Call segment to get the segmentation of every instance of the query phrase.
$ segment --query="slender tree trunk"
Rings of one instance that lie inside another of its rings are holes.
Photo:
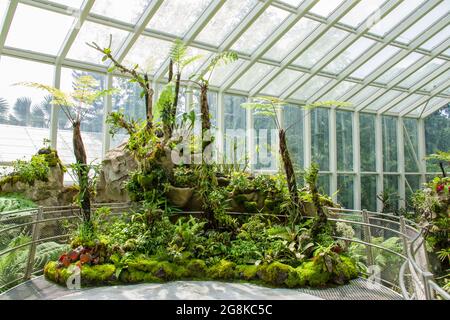
[[[169,134],[169,138],[171,137],[174,129],[176,116],[178,105],[179,100],[179,96],[181,80],[181,73],[177,73],[176,76],[175,87],[174,100],[170,113],[170,122]]]
[[[443,162],[439,162],[440,167],[442,172],[443,178],[446,178],[447,176],[445,168]]]
[[[169,71],[168,82],[169,84],[173,79],[173,61],[174,60],[170,59],[169,67]]]
[[[151,87],[147,73],[144,77],[144,78],[146,82],[146,87],[145,100],[146,108],[147,124],[147,128],[150,129],[153,127],[153,122],[152,124],[153,118],[153,91]]]
[[[89,179],[88,175],[89,171],[87,164],[87,158],[85,149],[81,134],[81,122],[78,121],[73,124],[73,144],[75,157],[77,165],[78,165],[76,173],[78,177],[80,191],[80,196],[81,210],[82,208],[84,222],[90,222],[91,214],[91,197],[89,187]]]
[[[212,136],[211,129],[211,122],[209,105],[208,98],[208,84],[203,84],[200,88],[200,107],[201,115],[202,137],[202,146],[203,162],[210,163],[212,156],[212,151],[210,147],[214,141],[214,137]]]

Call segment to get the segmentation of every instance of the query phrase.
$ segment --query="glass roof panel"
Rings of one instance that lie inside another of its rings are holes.
[[[401,36],[397,39],[404,42],[409,43],[413,40],[433,24],[441,19],[445,15],[449,13],[450,4],[450,0],[444,0],[441,4],[437,6],[428,13],[422,18],[413,24],[410,28],[400,35]]]
[[[295,99],[302,100],[307,100],[319,90],[329,82],[332,79],[320,76],[315,76],[308,82],[304,85],[296,92],[291,96]]]
[[[237,81],[235,83],[231,88],[234,89],[246,91],[250,91],[260,80],[272,70],[275,68],[269,65],[260,63],[256,63]]]
[[[408,97],[393,107],[389,112],[399,112],[406,108],[407,108],[415,103],[420,99],[424,97],[423,95],[416,94],[412,94],[412,95]]]
[[[333,100],[337,100],[354,87],[356,86],[356,83],[347,81],[343,81],[325,95],[324,96],[321,100],[326,101]]]
[[[304,73],[295,70],[285,69],[273,80],[263,89],[261,90],[263,94],[274,96],[279,96],[283,93],[284,89],[288,88],[290,86],[298,79],[304,75]]]
[[[6,14],[6,11],[8,6],[8,2],[6,1],[0,1],[0,22],[3,18],[4,14]]]
[[[211,1],[209,0],[165,0],[155,15],[151,20],[147,26],[147,28],[179,36],[184,36],[189,29],[198,19]]]
[[[167,41],[162,40],[145,36],[140,36],[124,60],[124,63],[131,66],[132,65],[139,64],[139,70],[143,71],[150,74],[154,74],[156,70],[160,67],[167,57],[168,57],[172,43]],[[149,50],[150,47],[153,50]]]
[[[49,2],[57,3],[60,4],[65,5],[69,7],[76,8],[80,8],[83,2],[83,0],[50,0]]]
[[[358,107],[360,103],[367,99],[381,89],[372,86],[368,86],[363,89],[357,94],[348,100],[353,104],[354,107]],[[358,87],[361,87],[361,85],[358,85]]]
[[[450,80],[450,70],[447,70],[447,71],[443,73],[431,82],[425,86],[421,88],[421,90],[430,91],[432,91],[441,85],[445,84],[443,83]]]
[[[398,63],[392,67],[379,77],[379,78],[375,81],[380,83],[385,84],[392,80],[417,61],[421,58],[425,56],[423,55],[418,53],[412,52]]]
[[[449,38],[450,32],[450,25],[448,26],[439,32],[429,40],[422,45],[421,48],[428,50],[432,50],[437,46]]]
[[[86,43],[96,42],[99,46],[104,47],[108,46],[110,37],[112,34],[112,43],[111,48],[113,52],[116,52],[120,45],[122,44],[128,33],[125,31],[87,21],[83,25],[68,54],[68,58],[78,60],[89,62],[97,64],[101,64],[102,54],[89,47]]]
[[[445,62],[445,60],[439,59],[434,59],[428,63],[415,72],[399,84],[400,87],[409,88],[419,81],[424,78],[435,70],[441,65]]]
[[[375,41],[364,37],[361,37],[356,41],[349,47],[339,55],[329,64],[324,68],[324,71],[332,73],[337,74],[343,70],[350,65],[352,61],[356,60],[359,57],[375,43]]]
[[[398,24],[415,10],[419,5],[423,4],[425,0],[408,0],[404,1],[386,16],[373,26],[369,31],[370,32],[381,36],[385,36],[389,32]]]
[[[277,7],[270,6],[251,26],[239,39],[232,47],[232,49],[238,51],[243,52],[249,54],[253,53],[258,47],[282,22],[289,14],[287,11],[276,8]]]
[[[290,5],[297,8],[303,1],[304,0],[279,0],[282,2]]]
[[[384,107],[394,99],[401,95],[401,92],[392,90],[388,91],[383,95],[374,101],[369,104],[366,108],[366,109],[371,110],[378,110]]]
[[[351,26],[356,28],[363,22],[373,13],[381,7],[381,5],[387,0],[363,0],[356,5],[353,9],[340,20],[340,22]]]
[[[303,67],[310,68],[314,66],[318,62],[328,53],[338,45],[349,33],[345,31],[336,28],[332,28],[321,37],[308,49],[295,60],[293,64]]]
[[[448,99],[438,97],[434,97],[436,98],[432,98],[427,104],[424,104],[425,108],[424,113],[436,107],[436,106],[443,107],[447,104],[449,103]],[[418,115],[422,110],[422,108],[416,108],[412,113],[412,114],[416,114]]]
[[[6,46],[39,52],[43,53],[56,55],[61,47],[74,21],[72,17],[25,5],[19,4],[14,15],[10,30],[7,37]],[[39,23],[34,23],[30,26],[30,21],[39,21]]]
[[[227,35],[242,21],[255,5],[259,1],[255,0],[228,0],[208,23],[205,28],[201,31],[196,40],[217,46],[218,46],[225,40]]]
[[[129,0],[125,1],[111,0],[96,0],[90,12],[97,14],[110,18],[122,21],[129,23],[134,24],[138,21],[149,4],[150,4],[151,0]]]
[[[321,0],[309,11],[312,13],[325,17],[327,17],[332,14],[343,1],[344,0]]]
[[[309,35],[314,31],[320,23],[310,19],[306,18],[302,18],[287,32],[268,50],[264,56],[266,58],[274,60],[279,61],[283,60],[291,51]]]
[[[379,67],[385,62],[389,60],[392,56],[400,51],[400,49],[396,47],[392,46],[387,46],[380,51],[371,58],[363,65],[350,75],[357,78],[363,79],[369,75],[373,71]]]
[[[221,65],[215,68],[210,80],[210,83],[214,86],[222,86],[223,84],[226,80],[236,68],[240,67],[244,61],[245,60],[239,59],[238,60],[231,63],[225,65]]]

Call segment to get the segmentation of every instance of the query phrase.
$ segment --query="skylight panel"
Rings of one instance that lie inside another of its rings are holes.
[[[263,57],[277,61],[281,61],[304,40],[308,36],[317,28],[320,23],[310,19],[306,18],[302,18],[271,47],[266,53]]]
[[[4,16],[6,13],[8,6],[8,1],[0,1],[0,21],[2,21]]]
[[[398,63],[392,67],[379,77],[376,81],[377,82],[384,84],[386,84],[392,80],[399,75],[409,67],[419,60],[419,59],[424,57],[424,55],[417,53],[413,52],[407,56]]]
[[[50,0],[49,2],[57,3],[63,5],[65,5],[69,7],[76,8],[76,9],[80,8],[83,2],[83,0]]]
[[[367,105],[366,109],[371,110],[379,110],[384,107],[388,104],[394,99],[401,95],[401,92],[393,90],[389,90],[383,95],[374,101]]]
[[[298,8],[303,1],[304,0],[280,0],[280,2],[282,2],[292,6]]]
[[[387,46],[376,54],[363,65],[354,72],[350,76],[362,79],[366,78],[369,74],[379,67],[391,58],[395,54],[397,54],[400,50],[399,48],[391,46]]]
[[[295,99],[302,100],[307,100],[312,96],[319,90],[328,83],[331,79],[325,77],[319,76],[315,76],[298,90],[298,91],[291,96]]]
[[[208,23],[205,28],[201,31],[196,40],[217,46],[219,46],[224,41],[231,31],[235,29],[238,25],[247,15],[256,4],[258,0],[227,0],[221,8],[216,14]]]
[[[417,7],[424,3],[424,0],[408,0],[404,1],[399,5],[385,17],[373,26],[373,27],[368,31],[377,35],[384,36],[394,28],[398,24],[402,21],[413,12],[415,11]]]
[[[134,24],[138,21],[149,4],[150,4],[151,0],[129,0],[125,1],[111,0],[96,0],[93,7],[92,6],[91,12],[97,14],[114,19],[122,21],[129,23]]]
[[[332,28],[321,37],[309,48],[294,61],[294,64],[297,65],[308,68],[311,68],[317,63],[328,53],[336,47],[349,33],[345,31],[336,28]]]
[[[360,103],[364,102],[367,99],[380,90],[379,88],[371,86],[368,86],[363,89],[357,94],[348,100],[353,104],[354,107],[358,107]],[[359,84],[358,87],[361,87]]]
[[[418,101],[424,97],[423,95],[417,94],[413,94],[408,97],[396,105],[390,110],[389,111],[394,113],[398,113],[402,111],[406,108],[408,108],[415,104]]]
[[[210,80],[210,83],[215,86],[222,86],[223,84],[226,80],[231,74],[234,71],[239,67],[240,67],[243,62],[242,58],[237,60],[231,63],[225,65],[221,65],[215,68]]]
[[[78,60],[99,64],[102,64],[102,54],[94,49],[89,47],[86,43],[96,42],[100,47],[104,47],[108,46],[111,34],[112,38],[112,43],[111,48],[113,53],[116,52],[125,39],[128,33],[125,31],[87,21],[83,25],[68,54],[68,58]]]
[[[448,99],[437,97],[430,99],[427,103],[421,106],[421,108],[417,108],[410,113],[414,115],[419,115],[422,111],[422,107],[425,107],[423,113],[425,113],[431,110],[436,107],[443,107],[447,104],[449,103],[448,100]]]
[[[267,74],[275,68],[269,65],[260,63],[256,63],[237,81],[235,83],[231,88],[244,91],[249,91]]]
[[[404,80],[399,84],[400,87],[409,88],[419,81],[424,78],[431,73],[441,66],[445,61],[441,59],[434,59],[428,63]]]
[[[211,2],[208,0],[165,0],[155,15],[151,20],[147,26],[147,28],[179,36],[184,36],[192,25],[193,25]]]
[[[74,21],[72,17],[25,5],[19,4],[14,15],[10,30],[7,37],[6,46],[39,52],[49,54],[56,55],[60,49]],[[39,21],[39,23],[34,23],[30,27],[30,21]]]
[[[448,69],[447,71],[443,73],[431,82],[425,86],[421,88],[421,90],[428,91],[430,91],[429,92],[434,90],[445,83],[445,82],[450,80],[450,72]]]
[[[344,0],[321,0],[309,11],[312,13],[325,17],[327,17],[333,13],[340,5],[343,1]]]
[[[450,25],[445,28],[439,32],[429,40],[422,45],[421,48],[432,51],[433,49],[442,43],[450,37]]]
[[[363,0],[359,3],[344,16],[340,21],[340,22],[356,28],[362,23],[371,15],[382,6],[382,4],[387,0]]]
[[[295,81],[300,79],[304,74],[304,73],[295,70],[285,69],[273,80],[263,89],[262,88],[261,92],[267,95],[276,96],[281,96],[285,89],[291,86]]]
[[[357,40],[349,47],[339,55],[330,63],[324,68],[324,71],[332,73],[337,74],[343,70],[351,64],[355,60],[359,57],[373,45],[376,41],[363,37],[362,37]]]
[[[263,43],[267,38],[282,22],[287,17],[289,13],[287,11],[276,8],[277,7],[270,6],[251,26],[239,39],[232,47],[232,49],[238,51],[249,54],[253,53],[257,49],[259,45]]]
[[[321,100],[326,101],[333,100],[337,100],[354,87],[356,86],[356,83],[347,81],[343,81],[340,83],[334,88],[325,95],[324,96]]]

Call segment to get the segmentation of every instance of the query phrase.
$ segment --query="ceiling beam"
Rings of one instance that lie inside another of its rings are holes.
[[[399,113],[401,117],[405,116],[409,114],[416,109],[428,101],[436,97],[450,86],[450,79],[449,79],[433,90],[430,95],[424,97],[420,99],[412,105],[408,107],[404,110]]]
[[[445,106],[443,105],[438,105],[437,103],[437,105],[433,107],[429,110],[423,113],[424,114],[420,117],[422,118],[426,118],[430,116],[434,113],[436,112],[443,107]],[[449,104],[448,102],[447,104]]]
[[[344,16],[354,7],[361,1],[359,0],[353,1],[346,1],[337,9],[332,13],[328,20],[328,24],[322,24],[319,26],[286,57],[283,60],[280,67],[273,70],[268,74],[250,91],[249,96],[255,96],[280,74],[286,69],[304,52],[320,39],[328,30],[332,28],[334,24],[338,21]]]
[[[310,73],[306,77],[301,77],[290,86],[285,91],[281,97],[283,99],[290,97],[293,94],[320,72],[337,57],[368,32],[373,25],[373,21],[379,21],[375,19],[381,19],[385,17],[404,1],[393,0],[389,0],[378,10],[373,13],[361,24],[357,30],[357,33],[348,35],[339,45],[332,50],[312,68]]]
[[[18,0],[10,0],[8,7],[7,5],[7,10],[4,16],[0,18],[4,18],[1,22],[0,28],[0,54],[1,54],[5,45],[6,39],[9,32],[14,15],[18,5]]]
[[[333,80],[329,82],[314,94],[312,96],[307,102],[310,103],[317,101],[349,76],[355,71],[362,66],[383,49],[389,45],[404,32],[444,0],[430,0],[425,2],[421,7],[417,9],[409,16],[399,23],[399,25],[393,28],[384,39],[384,41],[373,46],[344,70],[339,75],[337,80]]]
[[[261,44],[255,52],[251,55],[250,60],[242,64],[240,68],[235,72],[229,76],[228,80],[221,86],[221,91],[225,91],[231,88],[231,86],[243,76],[258,60],[262,58],[264,54],[272,48],[286,33],[315,5],[320,1],[318,0],[305,0],[296,11],[296,13],[289,16],[273,33],[268,39]]]

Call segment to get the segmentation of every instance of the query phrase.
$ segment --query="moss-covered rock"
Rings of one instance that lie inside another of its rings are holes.
[[[246,212],[251,213],[257,213],[258,211],[258,206],[256,202],[250,201],[252,202],[249,201],[245,202],[244,203],[244,207],[246,211]]]
[[[256,280],[258,276],[257,275],[258,270],[259,270],[258,266],[254,265],[237,265],[235,269],[235,276],[237,279],[248,280],[246,281],[252,280]]]
[[[199,259],[196,259],[189,261],[186,266],[186,268],[190,275],[195,278],[202,278],[206,275],[207,267],[205,261]]]
[[[332,274],[323,270],[322,265],[317,263],[313,261],[309,261],[304,263],[296,269],[298,273],[299,279],[299,285],[301,286],[308,285],[312,287],[318,287],[325,286],[329,281],[332,275]]]
[[[225,260],[221,260],[220,262],[212,266],[208,269],[208,276],[212,278],[213,279],[232,279],[234,276],[235,263]]]
[[[81,269],[81,278],[82,284],[99,284],[114,281],[116,280],[115,275],[116,267],[112,264],[104,264],[100,265],[96,265],[92,266],[87,265],[83,265]]]
[[[288,265],[278,262],[274,262],[269,265],[261,267],[258,273],[259,278],[267,283],[275,286],[279,286],[288,285],[288,283],[290,287],[295,287],[297,282],[298,277],[296,269]]]

